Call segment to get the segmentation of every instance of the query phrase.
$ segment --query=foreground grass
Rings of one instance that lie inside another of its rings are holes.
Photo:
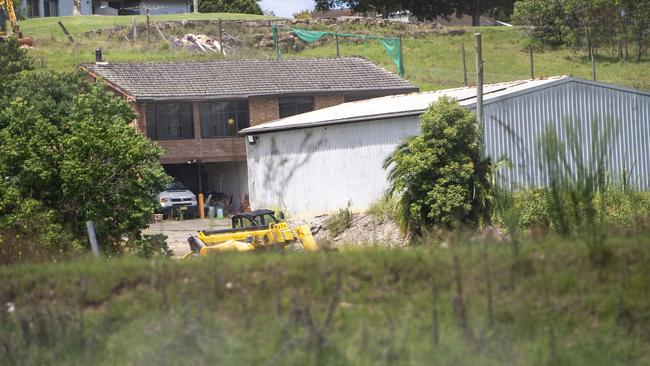
[[[647,237],[612,239],[613,259],[604,267],[596,268],[589,262],[583,244],[550,240],[526,243],[521,259],[514,263],[507,245],[464,244],[445,249],[424,246],[406,250],[357,250],[309,255],[228,255],[184,262],[135,260],[87,261],[61,264],[0,267],[0,303],[13,303],[14,312],[0,311],[0,364],[133,364],[262,364],[375,365],[380,364],[505,365],[648,365],[650,361],[650,256]]]

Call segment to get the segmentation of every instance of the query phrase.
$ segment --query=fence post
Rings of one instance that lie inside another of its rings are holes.
[[[399,39],[399,50],[400,68],[399,73],[401,77],[403,77],[405,73],[404,61],[403,52],[402,37],[400,34]]]
[[[464,40],[461,44],[461,54],[463,71],[463,75],[464,85],[467,86],[468,86],[467,68],[466,63],[466,56],[465,51]]]
[[[336,48],[337,58],[340,57],[339,39],[339,38],[337,33],[336,35],[335,33]]]

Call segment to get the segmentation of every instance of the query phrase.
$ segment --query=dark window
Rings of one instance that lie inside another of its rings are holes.
[[[200,103],[201,137],[205,139],[209,138],[237,136],[237,132],[242,129],[249,127],[249,109],[247,101],[228,101],[224,102],[204,102]]]
[[[279,98],[279,110],[280,118],[283,118],[295,115],[312,111],[315,109],[314,104],[314,97],[306,97],[303,96],[299,97],[285,97]]]
[[[179,139],[194,139],[192,105],[189,101],[181,103],[150,103],[146,105],[147,136],[151,139],[156,140]]]

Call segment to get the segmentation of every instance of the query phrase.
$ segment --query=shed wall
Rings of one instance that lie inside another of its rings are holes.
[[[611,177],[621,177],[624,171],[630,178],[630,184],[640,189],[646,190],[650,189],[650,95],[573,81],[511,98],[497,101],[485,106],[485,140],[486,154],[494,159],[506,156],[512,164],[512,170],[501,169],[500,183],[504,186],[513,188],[536,186],[544,186],[547,178],[540,166],[539,141],[548,125],[562,134],[562,126],[568,118],[581,125],[582,153],[586,162],[590,160],[592,122],[596,122],[599,129],[603,132],[607,123],[617,131],[615,138],[611,140],[607,165]]]
[[[258,135],[255,145],[247,144],[249,185],[249,193],[253,208],[280,207],[292,215],[303,216],[315,215],[334,211],[347,206],[349,201],[352,211],[362,211],[382,196],[386,188],[386,172],[382,167],[385,159],[394,149],[396,145],[402,138],[417,134],[419,124],[417,116],[337,125],[306,129],[286,131]]]

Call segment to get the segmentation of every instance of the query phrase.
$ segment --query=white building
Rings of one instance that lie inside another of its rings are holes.
[[[432,92],[385,97],[348,103],[259,125],[242,130],[247,137],[248,180],[252,207],[282,207],[292,215],[307,216],[331,212],[350,204],[353,211],[362,211],[382,197],[387,186],[386,172],[382,167],[384,161],[401,139],[418,133],[419,115],[441,96],[445,95],[458,99],[461,105],[474,110],[476,99],[476,88],[461,88]],[[568,77],[551,78],[487,85],[484,90],[485,144],[486,154],[494,159],[505,156],[512,162],[513,168],[504,174],[500,183],[511,187],[544,185],[544,176],[538,168],[536,152],[537,141],[549,123],[559,127],[565,119],[572,118],[589,126],[594,119],[602,126],[610,120],[620,122],[620,130],[609,154],[609,170],[615,175],[627,169],[632,184],[641,189],[650,189],[650,93],[609,84]],[[590,143],[585,135],[585,145]]]

